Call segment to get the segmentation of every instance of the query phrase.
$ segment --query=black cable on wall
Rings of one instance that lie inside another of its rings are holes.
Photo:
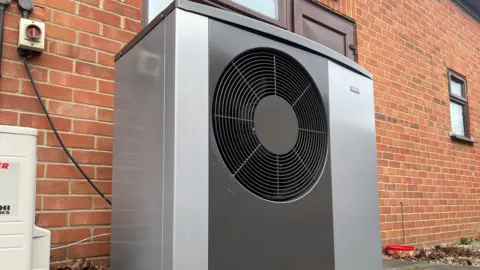
[[[82,175],[88,182],[93,189],[110,205],[112,205],[111,201],[107,198],[104,193],[99,190],[99,189],[88,176],[75,159],[66,147],[57,130],[54,124],[46,107],[38,90],[30,70],[27,59],[33,55],[37,55],[40,53],[18,48],[18,52],[23,61],[27,73],[39,102],[46,117],[60,145],[69,158]],[[30,14],[34,8],[34,4],[32,0],[18,0],[18,7],[20,10],[23,18],[28,18]],[[6,0],[0,0],[0,4],[2,4],[2,1],[8,1]]]
[[[65,145],[58,132],[53,122],[47,109],[42,100],[42,98],[38,90],[29,68],[26,56],[23,56],[23,62],[27,72],[29,78],[31,82],[36,95],[44,113],[45,114],[50,125],[56,137],[62,148],[73,163],[82,175],[88,182],[95,191],[110,205],[112,205],[111,201],[107,198],[106,198],[105,194],[101,192],[84,171],[68,150]]]

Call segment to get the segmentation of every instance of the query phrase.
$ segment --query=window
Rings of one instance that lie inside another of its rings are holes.
[[[144,24],[145,25],[149,23],[160,13],[171,4],[174,0],[144,0],[143,3],[143,11],[144,17],[143,16]]]
[[[315,0],[188,0],[195,2],[204,4],[227,10],[245,15],[267,23],[273,24],[323,45],[355,61],[357,54],[355,31],[356,26],[354,21],[342,15],[333,12]],[[145,24],[150,22],[174,0],[143,0],[144,20]]]
[[[224,8],[244,14],[276,25],[281,27],[286,28],[287,24],[286,22],[287,18],[286,17],[287,0],[195,0],[201,2],[210,2]]]
[[[450,107],[451,129],[451,134],[452,138],[464,141],[471,142],[470,138],[469,119],[468,108],[467,89],[467,85],[465,77],[451,70],[448,70],[448,77],[450,97]]]
[[[233,2],[239,4],[259,13],[265,16],[269,17],[273,19],[278,19],[279,15],[278,4],[279,0],[265,0],[261,1],[255,0],[230,0]]]

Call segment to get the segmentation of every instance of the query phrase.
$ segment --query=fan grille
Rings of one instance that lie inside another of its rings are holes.
[[[229,63],[220,78],[214,93],[212,107],[213,113],[212,117],[214,136],[221,156],[230,172],[239,183],[252,193],[262,198],[273,201],[287,201],[300,197],[318,181],[327,156],[328,136],[325,109],[317,87],[303,67],[291,57],[279,51],[263,48],[244,52]],[[277,151],[267,145],[270,139],[277,140],[281,149],[283,132],[276,138],[262,138],[259,133],[265,122],[258,122],[256,115],[261,100],[267,99],[282,99],[289,106],[280,110],[292,110],[295,120],[295,124],[281,123],[282,119],[274,119],[283,115],[273,110],[264,114],[264,118],[271,118],[272,122],[279,121],[278,128],[283,129],[290,127],[296,132],[293,145],[284,151]]]

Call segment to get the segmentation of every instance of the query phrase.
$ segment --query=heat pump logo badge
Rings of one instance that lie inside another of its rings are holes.
[[[10,215],[10,211],[11,207],[10,205],[0,205],[0,215]]]
[[[3,159],[0,155],[0,216],[14,216],[18,215],[18,211],[19,199],[21,194],[19,194],[20,186],[19,188],[20,182],[21,163],[13,160]]]

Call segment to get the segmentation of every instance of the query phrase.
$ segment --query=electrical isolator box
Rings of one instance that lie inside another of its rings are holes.
[[[45,50],[45,23],[40,21],[33,20],[24,18],[20,18],[18,46],[19,48],[33,51],[42,52]]]

